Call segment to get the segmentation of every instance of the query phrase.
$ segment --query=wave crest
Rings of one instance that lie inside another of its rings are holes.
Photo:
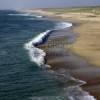
[[[26,16],[27,17],[28,16],[38,18],[43,18],[43,16],[39,15],[37,15],[29,13],[21,13],[17,14],[7,14],[10,16]]]
[[[32,61],[39,65],[40,66],[45,65],[45,59],[44,59],[46,55],[46,53],[42,50],[36,47],[38,46],[45,43],[48,39],[48,38],[51,34],[53,31],[58,30],[59,30],[73,26],[72,25],[72,23],[62,22],[58,22],[60,23],[57,23],[55,28],[51,30],[46,30],[45,32],[41,33],[34,38],[32,40],[25,44],[25,46],[24,46],[26,50],[28,50],[31,61]]]
[[[58,30],[64,29],[70,27],[72,27],[72,23],[64,22],[59,22],[57,23],[56,24],[55,29]]]

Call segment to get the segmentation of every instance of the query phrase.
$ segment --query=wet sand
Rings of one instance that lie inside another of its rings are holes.
[[[67,29],[53,32],[48,41],[46,44],[40,47],[41,48],[45,50],[47,54],[47,62],[50,66],[51,65],[53,70],[58,71],[59,69],[59,71],[63,69],[64,70],[70,73],[73,77],[84,81],[88,83],[82,86],[83,90],[88,91],[91,95],[96,96],[94,97],[98,99],[96,100],[100,100],[100,95],[99,97],[100,91],[100,68],[94,66],[90,64],[84,59],[73,53],[68,46],[68,45],[73,43],[73,41],[74,43],[77,37],[75,37],[75,33],[72,32],[72,28],[68,29]],[[67,42],[62,42],[65,41]],[[59,40],[59,44],[58,42]]]

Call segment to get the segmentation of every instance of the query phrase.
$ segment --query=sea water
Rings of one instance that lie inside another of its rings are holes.
[[[72,77],[68,74],[67,76],[62,73],[58,73],[52,70],[46,70],[45,67],[44,58],[46,55],[45,51],[41,50],[42,49],[37,48],[37,45],[40,45],[48,41],[44,41],[48,39],[51,31],[60,29],[65,28],[66,28],[66,24],[69,28],[72,24],[71,23],[67,23],[63,22],[64,23],[58,23],[50,20],[45,20],[44,21],[42,17],[38,17],[36,14],[22,13],[16,11],[2,10],[0,12],[0,100],[95,100],[93,96],[91,96],[86,92],[81,89],[79,83],[84,83],[83,81],[77,80]],[[63,85],[64,82],[64,87]]]

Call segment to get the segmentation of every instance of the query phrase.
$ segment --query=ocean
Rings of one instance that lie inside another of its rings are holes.
[[[46,64],[45,63],[44,58],[47,54],[42,50],[36,47],[46,42],[50,35],[51,31],[61,29],[68,27],[72,25],[71,23],[59,22],[45,19],[45,18],[39,15],[35,14],[23,13],[15,11],[3,10],[1,10],[0,13],[0,100],[95,100],[93,96],[90,96],[88,92],[83,91],[80,87],[79,83],[81,82],[85,83],[83,81],[74,79],[74,78],[69,75],[67,76],[63,76],[63,74],[54,72],[52,69],[48,70],[46,69],[50,66]],[[63,86],[62,82],[62,78],[60,83],[58,80],[60,76],[65,80],[67,80],[66,85],[67,86]],[[68,80],[73,80],[69,84]],[[78,84],[73,85],[74,81]]]

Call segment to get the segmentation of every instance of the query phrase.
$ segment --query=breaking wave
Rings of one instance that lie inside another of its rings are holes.
[[[43,16],[39,15],[37,15],[29,13],[20,13],[16,14],[7,14],[10,16],[26,16],[27,17],[28,16],[38,18],[43,18]]]
[[[72,23],[64,22],[58,22],[57,24],[56,22],[55,30],[59,30],[67,28],[72,26]]]
[[[47,67],[51,67],[48,65],[46,65],[45,56],[46,58],[46,52],[45,54],[44,50],[42,50],[39,48],[37,47],[40,45],[46,43],[49,37],[53,32],[54,31],[64,29],[70,27],[72,27],[72,23],[64,22],[58,22],[54,28],[55,29],[50,30],[46,30],[46,31],[41,33],[34,38],[30,41],[24,45],[25,49],[28,51],[29,55],[31,61],[36,63],[39,67],[43,68]],[[64,82],[67,81],[70,81],[71,80],[72,83],[72,80],[74,85],[68,86],[67,88],[63,88],[64,92],[63,95],[59,96],[41,97],[32,97],[29,99],[34,100],[97,100],[92,96],[88,94],[90,93],[83,91],[80,87],[81,85],[86,84],[86,82],[76,79],[72,77],[72,78],[68,76],[70,78],[68,79],[66,79],[66,76]],[[56,80],[57,77],[57,80],[61,79],[60,81],[63,82],[62,80],[64,78],[64,77],[62,75],[63,75],[62,73],[60,76],[59,72],[56,76],[55,73],[57,72],[53,71],[55,72],[51,71],[51,70],[49,71],[53,72],[52,75],[54,72],[54,76]],[[63,77],[63,78],[59,78],[61,77],[61,76]],[[75,83],[77,84],[74,84]]]
[[[24,46],[26,50],[28,50],[29,55],[31,60],[32,61],[39,65],[40,66],[46,65],[45,64],[45,59],[44,59],[46,55],[46,53],[42,50],[36,47],[42,44],[46,43],[49,37],[52,33],[53,31],[58,30],[59,30],[73,26],[72,25],[72,23],[62,22],[58,22],[60,23],[57,23],[55,27],[53,28],[55,29],[49,30],[44,31],[46,32],[41,33],[34,38],[32,40],[25,44],[25,46]]]

